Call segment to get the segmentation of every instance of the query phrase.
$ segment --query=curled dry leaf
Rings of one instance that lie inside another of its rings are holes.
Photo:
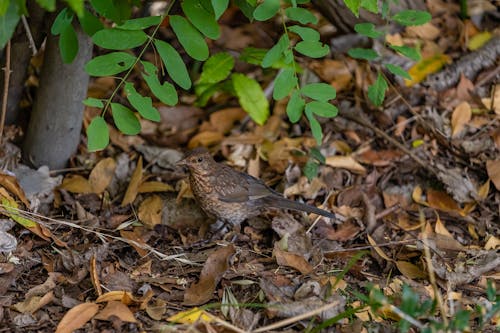
[[[55,333],[70,333],[76,330],[81,328],[91,319],[92,319],[99,309],[98,305],[94,303],[82,303],[69,310],[64,316],[57,326]]]
[[[452,137],[456,137],[461,133],[464,128],[466,124],[470,122],[472,115],[471,106],[466,102],[462,102],[455,108],[452,114],[451,120],[452,132]]]
[[[97,163],[91,172],[89,176],[89,183],[93,193],[99,194],[103,192],[111,182],[113,178],[116,167],[116,161],[112,158],[105,158]]]
[[[30,204],[24,193],[23,189],[20,186],[15,176],[9,175],[2,172],[0,172],[0,185],[4,187],[11,193],[21,200],[26,207],[30,207]]]
[[[216,287],[225,272],[227,271],[229,258],[235,253],[235,249],[233,245],[222,247],[213,252],[207,259],[201,272],[199,282],[191,285],[186,291],[184,298],[184,304],[189,305],[196,305],[203,304],[209,301],[212,297]]]
[[[192,138],[191,139],[188,144],[188,148],[191,149],[201,146],[205,146],[205,147],[214,145],[219,143],[223,140],[223,136],[220,132],[214,131],[205,131],[207,132],[203,132],[199,133]]]

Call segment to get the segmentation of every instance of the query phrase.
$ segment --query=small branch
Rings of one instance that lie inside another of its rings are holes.
[[[3,94],[2,107],[0,123],[0,145],[4,144],[3,143],[3,133],[5,121],[7,110],[8,95],[10,78],[11,70],[10,71],[11,61],[11,42],[10,39],[7,43],[6,47],[5,60],[6,58],[4,70],[5,74],[4,79],[4,85]]]
[[[32,50],[33,55],[37,54],[38,52],[38,50],[35,43],[32,35],[31,30],[25,16],[23,14],[21,17],[22,22],[26,32],[30,45],[30,47]]]

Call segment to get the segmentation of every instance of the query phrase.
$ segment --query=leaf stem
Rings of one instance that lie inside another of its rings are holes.
[[[112,101],[114,97],[122,86],[142,57],[146,50],[153,41],[156,34],[164,20],[168,15],[176,0],[172,0],[167,7],[164,14],[161,16],[161,20],[152,33],[150,37],[148,34],[148,40],[139,54],[136,58],[134,63],[120,80],[120,81],[114,90],[111,95],[106,101],[106,103],[101,112],[101,117],[105,117],[104,116]]]

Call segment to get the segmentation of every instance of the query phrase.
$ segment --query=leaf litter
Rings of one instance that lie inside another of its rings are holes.
[[[487,280],[499,282],[500,163],[499,88],[463,51],[467,46],[454,28],[460,23],[449,3],[430,6],[434,18],[431,23],[388,36],[388,43],[396,45],[404,38],[406,43],[420,45],[426,61],[401,64],[413,74],[410,82],[395,80],[382,111],[366,104],[367,86],[378,77],[365,63],[337,54],[326,60],[302,59],[309,77],[337,88],[340,113],[336,119],[321,120],[325,136],[320,151],[324,157],[312,179],[302,173],[316,146],[306,122],[288,123],[284,106],[275,102],[271,116],[263,126],[255,125],[225,92],[216,93],[203,110],[193,105],[194,97],[183,91],[183,105],[168,107],[156,101],[162,120],[158,123],[143,120],[141,136],[127,137],[111,129],[111,145],[104,153],[90,154],[81,147],[64,177],[41,170],[0,175],[2,215],[18,223],[14,228],[2,219],[0,276],[1,316],[13,330],[96,331],[112,328],[153,331],[172,325],[179,331],[299,331],[341,316],[329,325],[335,330],[363,332],[370,324],[391,325],[400,318],[393,305],[387,304],[377,312],[354,297],[369,283],[379,287],[386,297],[402,292],[404,284],[413,287],[425,299],[436,296],[433,279],[444,296],[472,309],[478,299],[486,303]],[[244,223],[239,234],[214,223],[193,201],[182,170],[174,166],[186,149],[201,145],[209,147],[219,160],[259,177],[288,197],[320,206],[339,215],[337,220],[273,210]],[[248,46],[270,48],[278,36],[265,24],[229,25],[238,16],[230,12],[221,27],[222,37],[211,45],[241,51]],[[105,98],[116,82],[109,78],[98,78],[89,86],[89,96]],[[236,62],[238,71],[257,77],[264,87],[274,79],[248,63]],[[444,71],[429,77],[450,61],[455,63],[445,71],[465,65],[467,76],[453,75],[453,82],[437,80]],[[489,59],[488,51],[472,44],[474,51]],[[86,124],[96,111],[87,106],[85,117]],[[359,308],[350,318],[348,308]],[[349,100],[363,101],[363,107]],[[472,33],[482,33],[476,26]]]

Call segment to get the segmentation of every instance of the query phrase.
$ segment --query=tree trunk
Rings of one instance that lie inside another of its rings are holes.
[[[7,102],[6,124],[16,123],[19,116],[19,103],[21,99],[27,74],[28,67],[32,56],[32,52],[26,31],[21,21],[20,21],[11,39],[11,72]],[[36,47],[39,48],[43,40],[45,32],[44,21],[46,11],[40,8],[35,1],[28,2],[30,16],[26,18]],[[0,91],[3,91],[4,79],[4,72],[0,71]],[[5,67],[5,59],[2,59],[2,63],[1,67]]]
[[[89,61],[92,55],[92,45],[90,37],[83,32],[78,24],[75,28],[79,42],[79,51],[74,61],[70,64],[63,63],[60,54],[58,43],[58,37],[48,34],[46,48],[39,86],[23,149],[23,157],[26,162],[36,167],[47,165],[52,169],[64,168],[70,157],[75,152],[80,139],[84,107],[81,101],[86,97],[89,79],[88,75],[84,70],[85,63]]]

